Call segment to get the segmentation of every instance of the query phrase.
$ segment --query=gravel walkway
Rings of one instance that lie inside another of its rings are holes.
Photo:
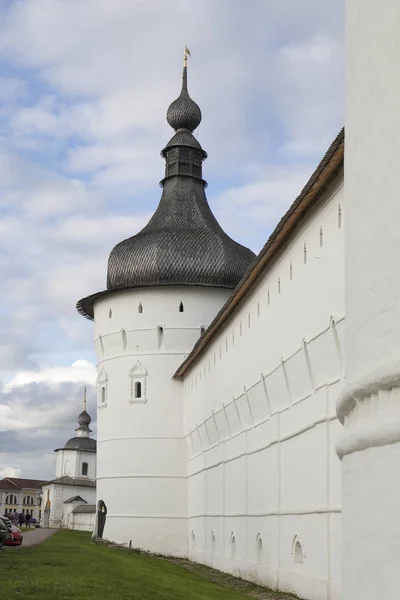
[[[13,550],[16,548],[27,547],[35,545],[43,541],[54,534],[58,530],[54,529],[35,528],[30,531],[24,531],[23,534],[24,537],[22,546],[2,546],[6,550]]]

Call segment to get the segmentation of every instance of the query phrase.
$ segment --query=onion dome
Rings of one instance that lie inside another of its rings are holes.
[[[234,289],[255,259],[254,253],[230,238],[223,230],[210,209],[205,192],[206,183],[202,173],[202,163],[208,156],[192,133],[201,121],[201,112],[198,106],[189,96],[187,86],[187,68],[185,63],[183,70],[181,94],[170,106],[167,112],[167,121],[176,132],[161,153],[165,161],[165,175],[161,183],[163,189],[160,202],[152,218],[140,232],[116,245],[111,252],[108,260],[107,289],[82,299],[77,304],[77,311],[87,318],[94,319],[94,302],[99,298],[115,291],[147,286],[207,286]]]
[[[180,129],[186,129],[192,132],[199,126],[202,118],[200,107],[189,97],[187,86],[187,68],[185,65],[183,69],[182,88],[179,97],[169,106],[166,117],[169,125],[176,131]]]
[[[78,422],[81,427],[87,427],[89,426],[91,422],[91,418],[89,414],[85,411],[87,410],[83,410],[78,417]]]

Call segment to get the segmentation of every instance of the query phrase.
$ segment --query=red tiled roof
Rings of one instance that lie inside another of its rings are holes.
[[[40,480],[23,478],[5,477],[0,483],[0,489],[7,490],[16,490],[14,489],[20,490],[28,488],[29,489],[41,489],[41,486],[44,482],[44,480]]]

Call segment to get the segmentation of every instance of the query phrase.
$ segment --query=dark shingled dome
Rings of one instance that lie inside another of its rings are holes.
[[[207,155],[192,132],[201,122],[201,113],[197,104],[190,99],[187,89],[187,70],[184,66],[181,95],[169,106],[166,119],[176,132],[161,153],[166,161],[165,176],[161,183],[163,190],[158,208],[149,222],[139,233],[117,244],[110,253],[108,264],[107,289],[82,299],[77,304],[77,310],[87,318],[93,319],[95,300],[113,291],[146,286],[178,285],[207,286],[234,289],[256,257],[253,252],[234,241],[224,232],[211,211],[205,193],[206,184],[202,175],[202,164]]]
[[[67,441],[64,447],[66,449],[80,450],[96,452],[97,443],[96,440],[88,437],[73,437]]]

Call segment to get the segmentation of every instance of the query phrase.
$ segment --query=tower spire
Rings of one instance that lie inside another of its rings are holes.
[[[190,50],[188,48],[186,44],[185,46],[184,53],[184,57],[183,66],[186,67],[187,67],[187,56],[191,56]]]
[[[83,411],[86,411],[87,405],[87,400],[86,396],[87,390],[86,386],[84,387],[83,404]]]

